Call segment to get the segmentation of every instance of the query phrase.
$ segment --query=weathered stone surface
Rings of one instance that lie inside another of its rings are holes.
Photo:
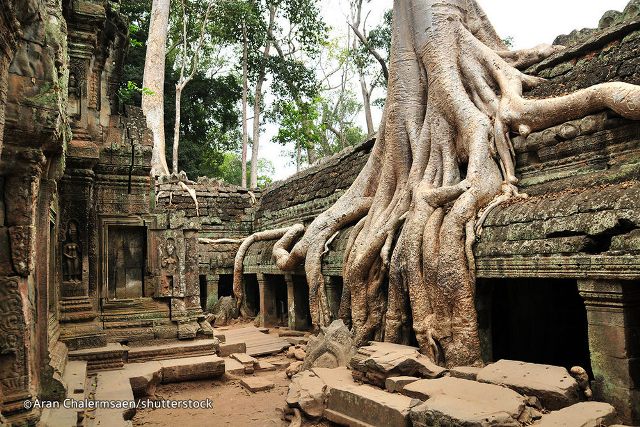
[[[547,427],[573,426],[578,427],[598,427],[612,423],[615,419],[616,412],[613,406],[607,403],[599,402],[581,402],[557,411],[552,412],[543,416],[534,426]]]
[[[203,379],[217,378],[221,376],[225,373],[225,364],[224,359],[216,356],[201,356],[163,361],[160,362],[162,368],[162,383],[168,383],[188,381]]]
[[[326,385],[326,406],[324,412],[324,418],[342,425],[355,426],[376,426],[380,425],[399,426],[410,426],[409,413],[411,408],[420,402],[416,400],[399,394],[393,394],[365,384],[356,384],[346,366],[334,369],[320,368],[313,368],[312,372],[320,378]]]
[[[253,357],[248,355],[245,353],[234,353],[230,355],[231,358],[236,360],[244,366],[244,372],[247,374],[251,374],[254,372],[255,368],[259,361]]]
[[[420,378],[409,376],[400,376],[398,377],[390,377],[386,379],[385,384],[385,389],[390,392],[401,392],[404,387],[409,384],[416,381],[420,380]]]
[[[309,369],[313,367],[320,367],[333,368],[341,366],[347,366],[351,357],[355,354],[356,349],[354,341],[351,333],[342,320],[335,320],[327,328],[322,328],[319,334],[314,337],[310,337],[306,347],[306,355],[304,362],[303,369]]]
[[[227,357],[223,359],[225,359],[225,371],[227,374],[238,375],[243,375],[245,372],[245,366],[241,363],[234,359]]]
[[[386,379],[393,376],[415,376],[421,378],[436,378],[445,374],[447,370],[434,364],[429,358],[419,353],[418,348],[383,342],[373,342],[368,346],[359,348],[349,363],[355,379],[384,388]]]
[[[304,361],[306,354],[306,352],[300,348],[296,348],[293,353],[295,359],[296,359],[300,361]]]
[[[212,325],[217,326],[223,326],[228,324],[230,320],[238,317],[238,312],[235,299],[227,296],[228,297],[223,297],[218,300],[212,309],[213,319]]]
[[[303,361],[297,361],[290,363],[285,372],[288,377],[290,378],[294,375],[298,373],[301,369],[303,365]]]
[[[246,344],[243,342],[237,342],[235,343],[221,343],[219,347],[218,355],[221,357],[225,357],[229,356],[234,353],[246,353]]]
[[[257,364],[255,367],[256,370],[261,371],[275,371],[277,366],[269,362],[262,360],[258,360]]]
[[[273,382],[261,377],[255,377],[251,376],[249,377],[244,377],[240,382],[243,387],[250,391],[254,393],[256,392],[268,390],[274,388],[274,384]]]
[[[327,385],[312,371],[307,370],[297,374],[292,377],[292,381],[290,385],[286,401],[289,406],[299,408],[308,416],[314,418],[322,416],[325,406],[325,392]]]
[[[579,402],[579,389],[578,384],[565,368],[561,367],[506,360],[501,360],[484,368],[477,374],[477,380],[481,382],[503,385],[525,395],[538,397],[545,408],[551,410],[559,409]]]
[[[477,367],[465,366],[455,367],[450,369],[450,374],[452,377],[470,380],[475,381],[479,372],[482,368]]]
[[[442,425],[484,426],[493,425],[518,425],[517,420],[525,406],[525,399],[517,393],[507,388],[490,384],[484,384],[472,381],[450,377],[431,380],[420,380],[407,385],[402,391],[404,395],[425,401],[411,410],[411,419],[415,427]]]

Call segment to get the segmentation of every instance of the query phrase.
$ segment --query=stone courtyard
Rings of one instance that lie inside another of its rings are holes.
[[[0,426],[169,426],[183,424],[245,426],[613,426],[640,425],[640,123],[606,110],[512,139],[520,190],[529,196],[509,199],[488,213],[472,247],[476,278],[475,303],[482,356],[482,366],[446,366],[422,353],[414,330],[401,344],[372,339],[359,347],[355,340],[343,267],[355,222],[331,236],[321,258],[322,294],[328,308],[326,325],[314,324],[314,297],[302,264],[284,272],[272,257],[280,236],[261,238],[265,232],[310,223],[347,192],[369,159],[376,140],[362,142],[262,190],[250,190],[205,177],[193,180],[177,175],[150,177],[153,140],[140,107],[124,104],[117,98],[128,40],[127,23],[112,0],[11,0],[0,3],[0,378]],[[532,98],[550,97],[612,80],[640,85],[640,4],[633,0],[623,12],[605,14],[598,29],[577,31],[556,40],[568,47],[530,66],[526,72],[548,80],[524,94]],[[192,407],[161,407],[184,402]]]

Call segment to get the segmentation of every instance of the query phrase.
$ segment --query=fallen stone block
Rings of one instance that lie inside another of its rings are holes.
[[[609,425],[615,421],[616,412],[614,407],[607,403],[599,402],[581,402],[557,411],[552,412],[543,416],[534,426],[538,427],[553,427],[568,426],[591,427],[599,427],[605,425]]]
[[[455,367],[450,369],[450,374],[452,377],[470,380],[475,381],[479,372],[483,368],[468,366],[463,366],[459,367]]]
[[[415,427],[421,427],[442,425],[487,426],[491,425],[512,426],[519,425],[517,420],[525,407],[525,399],[514,391],[507,388],[491,384],[487,384],[451,377],[429,380],[420,380],[406,385],[402,391],[403,395],[425,401],[411,410],[411,419]]]
[[[255,369],[259,371],[275,371],[277,367],[273,364],[269,362],[261,360],[259,360],[255,366]]]
[[[234,353],[229,356],[242,364],[243,364],[246,374],[251,374],[253,373],[258,362],[258,360],[251,356],[245,353]]]
[[[278,369],[285,369],[290,366],[291,362],[290,361],[280,360],[276,360],[271,363]]]
[[[229,356],[234,353],[246,353],[246,343],[242,342],[238,342],[234,343],[221,343],[219,346],[219,350],[218,355],[221,357],[225,357]]]
[[[286,340],[292,345],[306,345],[308,341],[308,338],[306,337],[286,337]]]
[[[296,361],[291,363],[290,363],[285,372],[286,372],[287,377],[291,378],[292,376],[296,374],[301,370],[303,363],[302,361]]]
[[[243,375],[245,372],[245,366],[241,363],[234,359],[229,358],[225,358],[225,371],[227,374],[238,375]]]
[[[321,417],[325,408],[325,391],[327,386],[322,379],[317,376],[314,372],[306,370],[293,376],[291,384],[290,384],[286,401],[289,406],[294,408],[298,408],[308,416],[314,418]]]
[[[551,410],[557,410],[579,402],[579,387],[576,381],[565,368],[556,366],[528,363],[503,359],[480,370],[476,381],[506,386],[524,395],[538,397],[545,408]]]
[[[221,376],[225,373],[225,360],[216,356],[201,356],[196,357],[163,361],[160,362],[162,369],[162,384],[204,379],[217,378]]]
[[[389,393],[366,384],[357,384],[346,367],[332,369],[322,368],[313,368],[312,370],[327,386],[326,408],[323,417],[338,424],[353,426],[378,426],[383,425],[394,426],[411,426],[409,416],[411,408],[421,402],[403,395]]]
[[[436,365],[427,357],[419,353],[419,348],[383,342],[373,342],[368,346],[359,348],[350,361],[353,376],[357,380],[384,388],[386,379],[390,377],[401,376],[413,376],[421,378],[439,378],[449,371]]]
[[[256,392],[268,390],[274,388],[274,383],[270,381],[260,377],[244,377],[240,382],[243,387],[250,391],[254,393]]]
[[[385,389],[392,393],[396,393],[400,392],[405,386],[413,382],[420,380],[420,378],[409,376],[400,376],[398,377],[390,377],[386,379],[385,384]]]

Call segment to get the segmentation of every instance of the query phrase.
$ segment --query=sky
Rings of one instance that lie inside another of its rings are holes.
[[[600,17],[608,10],[623,10],[629,0],[477,0],[484,10],[500,36],[513,38],[514,49],[529,48],[541,43],[552,43],[556,36],[570,33],[573,29],[596,28]],[[271,126],[267,126],[261,140],[260,157],[270,160],[275,167],[274,180],[284,179],[295,173],[295,166],[282,146],[269,142],[276,130]],[[338,31],[343,31],[346,13],[348,13],[348,0],[321,0],[322,12],[326,22]],[[375,23],[379,22],[385,10],[392,7],[392,0],[371,0],[370,5],[371,12],[368,22]],[[381,114],[378,110],[374,116],[374,121],[379,122]],[[362,117],[361,126],[366,127]]]

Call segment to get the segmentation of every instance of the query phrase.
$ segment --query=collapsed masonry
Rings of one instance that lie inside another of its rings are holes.
[[[233,294],[233,262],[241,240],[255,232],[312,221],[348,188],[367,160],[373,141],[343,152],[259,194],[203,178],[189,186],[196,191],[197,205],[176,179],[161,180],[155,187],[149,177],[151,150],[149,134],[139,109],[121,106],[116,94],[127,40],[127,27],[111,1],[9,0],[0,6],[0,319],[0,412],[12,425],[35,423],[40,413],[23,409],[24,399],[61,399],[69,390],[62,377],[69,359],[88,360],[90,370],[121,368],[123,357],[132,357],[122,344],[159,339],[209,337],[213,332],[202,314],[208,303]],[[640,192],[639,175],[640,125],[604,112],[514,140],[521,190],[531,197],[509,201],[492,212],[474,249],[477,271],[477,308],[485,361],[512,359],[570,367],[583,365],[592,377],[594,398],[612,403],[623,421],[640,423],[640,314],[639,262]],[[632,2],[622,14],[607,13],[598,30],[580,32],[561,39],[569,48],[533,66],[528,72],[550,80],[527,95],[552,96],[610,80],[640,84],[640,25],[637,2]],[[303,268],[285,274],[274,265],[271,254],[275,240],[251,244],[244,260],[243,311],[258,318],[261,326],[285,325],[302,331],[311,327],[309,295]],[[323,258],[322,270],[332,318],[350,321],[340,308],[342,296],[342,257],[349,234],[348,229],[335,237]],[[212,343],[191,349],[194,355],[211,353]]]

